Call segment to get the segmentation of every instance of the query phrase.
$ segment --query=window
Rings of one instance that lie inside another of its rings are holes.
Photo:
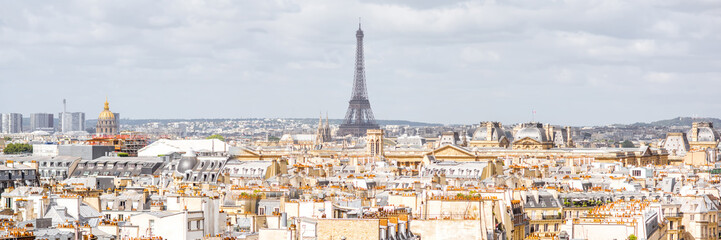
[[[196,224],[197,228],[195,229],[202,229],[201,222],[199,219],[197,222],[196,220]]]
[[[122,221],[123,219],[124,221],[124,217],[123,214],[119,214],[118,216],[118,220]]]
[[[187,227],[188,231],[192,230],[192,228],[191,225],[192,227],[191,223],[193,222],[189,221],[187,224]]]
[[[265,215],[265,209],[266,208],[262,207],[258,209],[258,215]]]

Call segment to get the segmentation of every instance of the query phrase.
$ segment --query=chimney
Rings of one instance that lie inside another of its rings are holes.
[[[550,124],[546,124],[546,132],[547,140],[549,141],[553,141],[554,137],[553,134],[554,136],[553,126]]]
[[[286,228],[288,227],[287,220],[287,214],[288,213],[284,212],[282,214],[281,212],[280,227],[282,228]]]
[[[489,141],[493,140],[492,139],[492,135],[493,123],[491,122],[486,122],[487,134],[486,140]]]
[[[566,127],[567,141],[567,147],[573,147],[572,134],[572,130],[570,126],[566,126],[565,129]]]

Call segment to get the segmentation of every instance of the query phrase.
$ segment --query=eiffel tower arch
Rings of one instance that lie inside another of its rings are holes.
[[[341,124],[337,133],[338,136],[344,136],[349,134],[355,136],[365,136],[368,129],[379,129],[379,126],[376,122],[371,108],[366,89],[366,84],[364,63],[363,40],[364,35],[359,22],[359,28],[356,33],[357,43],[355,69],[353,89],[349,105],[343,123]]]

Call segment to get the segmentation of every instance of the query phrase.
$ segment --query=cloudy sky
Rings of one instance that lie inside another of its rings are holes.
[[[721,87],[721,1],[658,0],[498,1],[340,1],[336,0],[266,1],[91,1],[0,1],[0,112],[60,112],[63,98],[68,100],[68,111],[84,111],[90,120],[100,112],[106,96],[110,99],[111,110],[121,113],[123,118],[236,118],[259,117],[315,117],[322,111],[337,119],[344,116],[352,87],[356,29],[361,16],[365,34],[366,72],[370,100],[377,119],[397,119],[443,123],[472,123],[491,120],[507,123],[530,121],[535,108],[537,121],[556,124],[593,125],[659,120],[679,116],[700,116],[721,117],[721,102],[717,96]]]

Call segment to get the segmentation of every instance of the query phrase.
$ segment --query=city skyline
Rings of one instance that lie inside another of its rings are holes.
[[[328,111],[332,119],[342,119],[352,87],[356,16],[362,17],[365,34],[368,93],[377,119],[393,119],[446,124],[476,123],[480,121],[522,122],[531,121],[568,125],[601,125],[617,123],[647,122],[681,116],[719,117],[719,103],[713,101],[714,89],[721,87],[717,44],[719,3],[689,2],[640,3],[603,1],[564,4],[465,2],[438,3],[426,2],[365,2],[339,3],[327,1],[316,1],[302,4],[292,2],[227,5],[205,2],[198,5],[180,3],[169,9],[162,1],[142,9],[129,3],[117,7],[110,3],[84,5],[77,3],[52,5],[6,2],[0,12],[0,63],[3,67],[1,100],[6,103],[0,113],[61,112],[63,98],[68,99],[68,112],[86,112],[90,119],[100,113],[104,97],[109,96],[111,109],[131,119],[160,118],[312,118],[320,111]],[[32,89],[34,94],[24,94],[22,89]]]

